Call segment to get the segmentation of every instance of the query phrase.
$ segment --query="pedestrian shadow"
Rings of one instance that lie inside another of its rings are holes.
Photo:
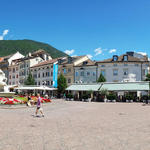
[[[142,106],[150,106],[149,102],[148,104],[142,104]]]
[[[32,115],[34,114],[30,115],[34,118],[44,118],[42,116],[38,115]]]

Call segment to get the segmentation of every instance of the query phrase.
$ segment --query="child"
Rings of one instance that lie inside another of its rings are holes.
[[[39,110],[42,115],[43,118],[44,116],[43,111],[41,107],[41,99],[40,94],[37,94],[37,104],[36,113],[35,111],[36,117]]]

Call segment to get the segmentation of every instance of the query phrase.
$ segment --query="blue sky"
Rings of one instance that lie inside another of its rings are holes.
[[[45,42],[53,46],[62,51],[66,51],[72,55],[93,55],[92,60],[101,60],[112,57],[115,54],[120,55],[128,51],[142,52],[146,53],[150,56],[150,0],[11,0],[1,0],[0,17],[0,40],[30,39],[38,41]]]

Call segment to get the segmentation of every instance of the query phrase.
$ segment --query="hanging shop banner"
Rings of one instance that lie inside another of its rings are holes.
[[[58,64],[53,64],[53,87],[57,88],[57,80],[58,68]]]

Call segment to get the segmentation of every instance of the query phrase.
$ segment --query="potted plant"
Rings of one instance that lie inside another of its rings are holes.
[[[144,101],[147,105],[148,103],[149,96],[147,95],[143,95],[142,97],[143,103]]]
[[[126,102],[133,102],[133,95],[129,94],[128,94],[125,96]]]
[[[103,88],[102,88],[99,92],[103,101],[106,102],[107,100],[106,94],[107,95],[108,94],[108,90]]]
[[[116,102],[116,95],[112,93],[107,95],[107,99],[113,102]]]
[[[85,94],[83,95],[82,96],[82,101],[87,101],[89,96],[87,95],[89,94]]]

